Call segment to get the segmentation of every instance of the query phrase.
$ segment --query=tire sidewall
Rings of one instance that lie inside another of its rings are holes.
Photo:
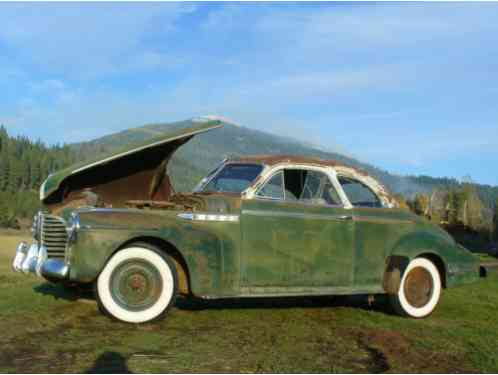
[[[406,315],[415,318],[421,318],[426,317],[432,313],[436,307],[439,301],[442,287],[440,274],[436,266],[429,260],[425,258],[414,258],[408,265],[403,275],[397,295],[398,305]],[[421,267],[428,271],[432,277],[433,287],[432,295],[429,301],[425,306],[418,308],[411,305],[408,301],[405,295],[405,282],[410,271],[417,267]]]
[[[156,320],[162,318],[173,304],[176,298],[178,281],[175,266],[168,256],[163,255],[160,251],[141,244],[134,244],[115,253],[109,260],[97,279],[96,286],[96,292],[98,301],[101,308],[109,315],[118,320],[129,323],[144,323]],[[111,279],[113,272],[119,265],[128,260],[133,258],[146,260],[155,266],[162,280],[163,287],[160,295],[157,301],[150,307],[142,311],[131,311],[118,304],[114,299],[111,293]]]

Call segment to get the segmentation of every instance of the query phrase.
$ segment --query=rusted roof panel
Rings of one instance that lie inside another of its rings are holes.
[[[361,174],[368,175],[368,173],[358,168],[347,165],[336,160],[326,160],[312,157],[295,155],[271,155],[263,154],[261,155],[254,155],[239,157],[230,158],[228,161],[238,163],[259,163],[271,166],[272,165],[283,163],[308,164],[312,164],[316,165],[325,166],[337,167],[339,166],[353,169]]]

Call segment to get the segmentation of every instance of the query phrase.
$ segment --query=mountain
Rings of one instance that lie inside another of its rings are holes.
[[[417,193],[428,193],[439,187],[457,187],[461,185],[456,179],[446,178],[437,178],[426,176],[405,176],[395,175],[367,163],[361,162],[353,158],[340,153],[328,151],[305,142],[298,141],[287,136],[279,136],[265,132],[225,122],[225,127],[195,137],[176,152],[170,164],[170,169],[173,183],[177,191],[191,190],[202,177],[221,162],[226,157],[251,154],[290,154],[319,157],[325,159],[334,159],[349,165],[363,169],[380,180],[393,192],[411,198]],[[127,130],[87,142],[72,145],[80,160],[88,157],[109,152],[130,143],[150,140],[168,129],[186,127],[192,124],[190,120],[170,123],[157,123]],[[475,184],[480,197],[488,207],[493,208],[498,197],[498,187]]]

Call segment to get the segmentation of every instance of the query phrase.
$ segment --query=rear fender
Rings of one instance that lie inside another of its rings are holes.
[[[387,256],[383,280],[383,287],[387,294],[395,294],[398,292],[402,278],[407,267],[411,260],[421,256],[427,257],[433,261],[439,269],[443,285],[446,285],[447,265],[447,261],[445,254],[451,245],[447,240],[439,236],[424,232],[417,232],[403,237],[396,245],[388,258]]]

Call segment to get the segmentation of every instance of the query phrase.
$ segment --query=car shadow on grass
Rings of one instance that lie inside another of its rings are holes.
[[[326,296],[304,297],[274,297],[209,299],[210,300],[191,297],[179,296],[176,302],[176,308],[189,311],[208,310],[249,309],[274,309],[297,308],[355,308],[368,311],[375,311],[384,313],[388,315],[393,315],[388,302],[386,295],[377,295],[373,296],[365,295],[353,295],[351,296]],[[51,296],[57,299],[61,299],[71,301],[95,301],[95,297],[91,286],[74,286],[59,284],[54,284],[48,282],[34,287],[35,292]]]
[[[34,291],[43,295],[51,296],[57,299],[61,299],[70,301],[87,300],[95,300],[93,290],[91,286],[68,285],[64,284],[56,284],[48,282],[41,284],[34,287]]]
[[[387,296],[383,295],[375,295],[373,298],[368,295],[354,295],[352,296],[330,296],[308,297],[272,297],[219,299],[207,300],[196,298],[191,298],[179,297],[176,303],[176,307],[181,310],[187,310],[191,311],[202,310],[250,309],[275,309],[298,308],[355,308],[363,310],[381,312],[389,315],[393,314],[389,305]]]
[[[115,352],[105,352],[96,359],[92,367],[85,371],[86,374],[132,374],[128,367],[126,358],[122,354]]]

